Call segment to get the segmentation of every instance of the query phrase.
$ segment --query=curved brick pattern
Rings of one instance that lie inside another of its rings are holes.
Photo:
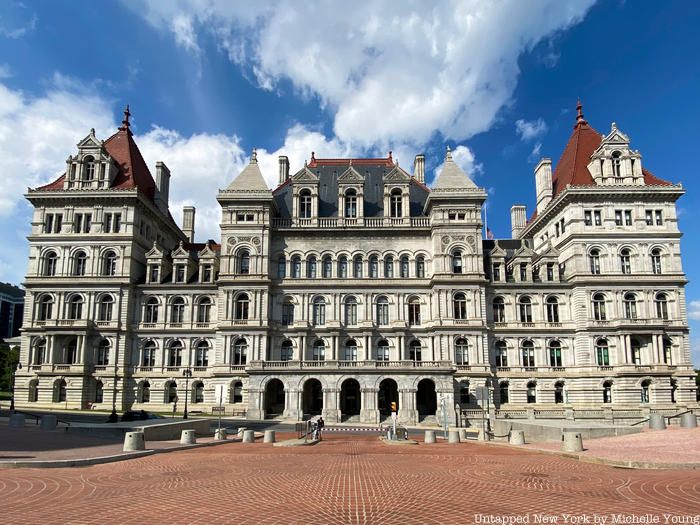
[[[542,512],[549,514],[573,513],[690,514],[700,509],[700,471],[633,471],[577,462],[560,457],[527,451],[476,444],[386,447],[370,436],[330,436],[314,447],[279,448],[258,442],[244,446],[237,443],[78,469],[50,469],[0,470],[0,498],[3,502],[3,516],[8,523],[160,523],[321,523],[326,524],[371,523],[392,524],[471,523],[476,513],[507,515]]]

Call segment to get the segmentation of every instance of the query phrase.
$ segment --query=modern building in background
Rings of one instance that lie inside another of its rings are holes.
[[[511,208],[512,240],[484,240],[482,209],[487,196],[454,162],[448,149],[442,170],[430,188],[425,184],[425,156],[417,155],[411,174],[391,158],[323,159],[314,157],[292,173],[287,157],[279,157],[279,185],[268,190],[254,151],[247,167],[217,197],[221,210],[221,240],[195,243],[195,209],[186,207],[182,229],[173,220],[168,209],[170,170],[160,161],[153,178],[132,138],[128,109],[119,131],[103,142],[91,131],[68,158],[65,173],[49,185],[28,191],[27,198],[34,205],[21,359],[24,366],[17,377],[17,402],[20,406],[168,410],[187,397],[191,409],[207,412],[222,401],[227,414],[296,419],[318,413],[328,420],[376,423],[388,415],[392,401],[398,404],[398,419],[406,424],[434,423],[443,410],[450,421],[478,406],[484,386],[498,415],[517,417],[535,410],[555,418],[576,411],[589,417],[608,417],[613,411],[668,410],[697,405],[691,359],[676,204],[684,188],[653,176],[627,136],[614,126],[602,135],[587,123],[579,106],[573,133],[557,165],[543,158],[535,169],[536,209],[528,221],[524,205]]]
[[[22,325],[24,305],[24,298],[25,292],[20,288],[7,283],[0,283],[0,340],[8,339],[19,336]]]

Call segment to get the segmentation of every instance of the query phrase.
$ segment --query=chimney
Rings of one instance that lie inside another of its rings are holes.
[[[419,182],[424,183],[425,171],[425,154],[419,154],[415,156],[414,165],[414,176]]]
[[[169,193],[170,171],[163,161],[158,161],[156,164],[156,176],[155,180],[156,186],[156,190],[154,198],[155,203],[162,212],[167,214],[168,209]]]
[[[278,157],[279,165],[279,179],[278,183],[283,184],[289,177],[289,160],[287,156],[281,155]]]
[[[511,207],[511,221],[512,239],[518,239],[522,230],[526,227],[526,206],[522,205],[515,205]]]
[[[550,158],[542,158],[535,169],[537,200],[537,212],[540,213],[544,210],[552,199],[553,194],[552,183],[552,163]]]
[[[194,242],[195,226],[195,214],[196,210],[194,206],[183,206],[183,225],[182,229],[186,236],[189,242]]]

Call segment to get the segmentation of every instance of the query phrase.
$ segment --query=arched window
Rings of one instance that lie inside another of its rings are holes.
[[[358,278],[362,278],[363,274],[363,260],[362,256],[358,255],[356,255],[353,260],[353,277]]]
[[[349,189],[345,195],[345,218],[357,218],[357,196],[355,190]]]
[[[312,359],[315,361],[325,361],[325,343],[321,340],[316,340],[312,348]]]
[[[338,277],[341,278],[347,278],[348,276],[348,262],[347,257],[343,256],[341,256],[338,261]]]
[[[456,251],[452,253],[452,273],[461,274],[463,270],[462,263],[462,255],[461,251]]]
[[[316,326],[320,326],[325,325],[326,319],[326,309],[325,300],[321,297],[316,297],[313,302],[313,324]]]
[[[343,352],[343,360],[348,361],[357,361],[357,342],[353,339],[349,339],[345,344]]]
[[[595,344],[596,356],[596,361],[598,366],[610,366],[609,352],[609,348],[608,341],[604,338],[597,339]]]
[[[605,381],[603,384],[603,403],[607,404],[612,403],[612,382],[610,381]]]
[[[178,399],[177,390],[177,386],[176,382],[172,381],[166,383],[165,387],[166,401],[168,403],[176,403]]]
[[[30,381],[29,385],[28,398],[28,402],[33,403],[37,402],[38,400],[38,380],[34,379]]]
[[[300,256],[294,256],[291,260],[291,278],[297,279],[301,278],[301,260]]]
[[[613,176],[617,178],[622,177],[621,170],[621,153],[618,151],[613,152],[611,157],[612,167]]]
[[[414,361],[422,361],[422,346],[419,340],[415,340],[410,343],[409,348],[409,360]]]
[[[501,340],[495,343],[495,351],[496,363],[498,367],[508,367],[508,357],[507,346],[506,342]]]
[[[650,254],[652,271],[655,274],[662,274],[661,257],[661,250],[657,249],[653,249]]]
[[[419,256],[417,257],[416,258],[416,277],[419,278],[425,278],[425,259],[423,256]]]
[[[663,338],[662,344],[663,348],[663,363],[667,365],[673,365],[672,354],[672,346],[673,348],[672,341],[668,338]]]
[[[113,310],[114,300],[111,295],[106,294],[101,296],[98,302],[98,321],[111,321],[113,316]]]
[[[317,277],[317,260],[315,256],[312,256],[307,259],[307,278],[314,279]]]
[[[108,250],[110,251],[105,252],[102,258],[102,276],[116,276],[117,260],[117,256],[114,251]]]
[[[402,217],[403,215],[402,203],[403,197],[400,189],[394,189],[391,193],[390,199],[391,217]]]
[[[234,382],[232,390],[232,403],[243,403],[243,386],[242,382],[238,381]]]
[[[393,278],[394,274],[394,261],[393,256],[389,255],[385,257],[384,262],[384,277],[389,278]]]
[[[295,307],[291,299],[287,298],[282,305],[282,324],[286,326],[290,326],[294,324],[294,320],[295,314],[294,316]]]
[[[180,367],[182,363],[182,355],[183,345],[180,341],[176,340],[171,343],[168,350],[168,367]]]
[[[142,383],[140,390],[140,403],[149,403],[150,401],[150,382],[146,381]]]
[[[555,404],[559,404],[564,403],[565,399],[565,384],[561,381],[557,381],[554,386],[554,396]]]
[[[151,367],[155,366],[156,362],[156,345],[154,341],[150,340],[145,343],[143,347],[142,361],[142,366],[147,367]]]
[[[41,338],[36,341],[34,348],[33,363],[39,365],[45,363],[47,355],[46,351],[47,347],[47,343],[45,338]]]
[[[454,318],[460,320],[465,320],[467,317],[466,302],[466,298],[465,294],[460,292],[454,295],[453,300],[453,308]]]
[[[640,399],[641,403],[649,403],[650,401],[650,382],[649,380],[645,380],[641,382],[641,386]]]
[[[551,341],[549,344],[549,358],[551,367],[562,367],[562,360],[561,343],[558,341]]]
[[[97,403],[103,403],[104,389],[102,381],[97,380],[95,384],[95,391],[94,402]]]
[[[96,362],[94,363],[98,366],[105,366],[109,365],[109,360],[111,345],[109,339],[102,339],[99,344],[97,350]]]
[[[300,191],[299,198],[299,217],[303,219],[306,218],[311,218],[312,214],[312,199],[311,192],[307,189]]]
[[[53,300],[53,297],[49,295],[44,295],[39,299],[38,314],[38,320],[43,321],[48,320],[52,318]]]
[[[492,304],[493,308],[493,318],[494,322],[499,323],[506,322],[505,311],[505,303],[503,297],[495,297]]]
[[[624,274],[631,274],[631,254],[629,249],[623,249],[620,253],[620,262],[621,272]]]
[[[532,341],[526,340],[521,343],[522,366],[530,368],[535,366],[535,358],[534,345]]]
[[[235,300],[234,313],[234,320],[247,320],[249,317],[249,309],[250,301],[248,295],[244,293],[242,293],[237,296]]]
[[[286,276],[286,259],[284,256],[280,256],[278,260],[277,278],[280,279],[284,279]]]
[[[83,300],[82,296],[76,294],[70,297],[68,307],[68,319],[77,320],[82,319]]]
[[[147,300],[145,308],[145,323],[158,323],[158,300],[154,297],[152,297]]]
[[[66,381],[62,379],[58,379],[60,380],[55,381],[54,385],[53,402],[65,402],[67,395]]]
[[[592,249],[589,254],[589,261],[591,274],[595,275],[599,275],[601,273],[600,258],[600,251],[597,249]]]
[[[527,403],[535,403],[537,402],[536,395],[536,382],[532,381],[531,381],[527,383]]]
[[[509,383],[506,381],[499,384],[499,392],[500,404],[508,404],[509,402]]]
[[[355,297],[351,296],[345,299],[345,324],[348,326],[353,326],[357,324],[357,301]]]
[[[457,365],[469,365],[468,344],[467,339],[460,338],[455,341],[455,361]]]
[[[172,323],[179,324],[184,322],[185,300],[181,297],[177,297],[173,299],[171,306],[171,315],[170,322]]]
[[[634,293],[626,293],[623,297],[623,305],[624,315],[626,319],[637,319],[637,304],[636,297]]]
[[[668,301],[666,293],[658,293],[655,298],[655,304],[656,314],[657,318],[666,320],[669,318],[668,313]]]
[[[523,296],[519,298],[518,308],[519,306],[519,311],[520,321],[526,323],[532,323],[532,304],[531,299],[527,296]]]
[[[377,361],[388,362],[389,360],[389,345],[388,341],[384,340],[379,340],[377,347]]]
[[[400,277],[403,278],[408,278],[409,276],[409,258],[406,256],[402,256],[400,260]]]
[[[87,262],[87,254],[83,251],[79,251],[74,254],[73,259],[73,276],[84,276],[86,272]]]
[[[376,306],[377,312],[377,324],[380,326],[385,326],[389,324],[389,304],[388,299],[384,296],[380,296],[377,300]]]
[[[378,278],[378,258],[376,255],[372,255],[369,259],[369,277],[372,278]]]
[[[291,361],[294,356],[293,350],[293,346],[292,341],[286,340],[282,342],[280,349],[280,357],[281,361]]]
[[[195,359],[195,367],[207,367],[209,363],[208,357],[209,349],[209,343],[206,341],[199,341],[196,346]]]
[[[197,404],[204,402],[204,384],[201,382],[196,382],[193,386],[193,403]]]
[[[631,356],[633,364],[637,365],[641,365],[641,346],[639,341],[635,338],[630,340],[631,352]]]
[[[332,260],[330,256],[326,256],[323,258],[322,265],[322,269],[323,275],[322,273],[323,278],[331,278],[332,276]]]
[[[547,321],[551,323],[559,323],[559,306],[557,297],[549,296],[546,301],[546,305]]]
[[[246,275],[250,273],[250,255],[249,251],[244,249],[239,252],[238,259],[238,268],[239,272],[238,273],[242,275]]]
[[[233,346],[233,355],[232,364],[236,366],[241,366],[246,364],[247,360],[247,340],[243,338],[239,338],[234,341]]]
[[[597,293],[592,296],[593,315],[595,320],[600,321],[606,320],[606,312],[605,297],[602,293]]]
[[[64,364],[74,364],[77,362],[78,354],[78,349],[77,338],[72,338],[64,345]]]
[[[95,168],[96,164],[92,156],[89,155],[83,158],[83,181],[87,182],[91,182],[95,177]]]
[[[421,323],[421,307],[419,299],[415,297],[409,299],[408,304],[408,322],[409,326],[419,326]]]
[[[43,272],[42,272],[44,276],[56,276],[57,264],[58,258],[56,252],[52,251],[45,252],[43,259]]]
[[[212,300],[208,297],[204,297],[199,300],[197,311],[197,323],[210,323]]]

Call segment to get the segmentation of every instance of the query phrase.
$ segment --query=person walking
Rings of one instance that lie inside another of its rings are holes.
[[[322,432],[325,425],[325,423],[322,417],[318,417],[320,418],[317,421],[318,437],[319,441],[322,440]]]

